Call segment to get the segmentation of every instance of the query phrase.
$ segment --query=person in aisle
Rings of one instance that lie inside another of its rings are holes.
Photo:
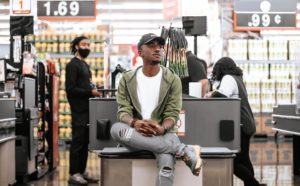
[[[183,78],[182,81],[182,92],[185,94],[189,95],[189,83],[192,82],[200,82],[201,84],[201,95],[202,97],[206,94],[207,90],[208,83],[207,74],[207,65],[205,61],[199,58],[195,55],[189,50],[187,50],[186,54],[188,69],[189,76],[187,78]]]
[[[218,60],[213,69],[213,79],[220,82],[219,86],[218,86],[216,91],[211,92],[206,95],[206,97],[217,97],[240,98],[241,100],[241,130],[241,149],[234,160],[234,174],[243,181],[245,186],[264,186],[267,184],[261,184],[255,179],[253,166],[250,159],[249,155],[250,137],[255,133],[256,129],[254,117],[249,103],[248,98],[247,92],[245,86],[243,82],[243,74],[242,70],[238,67],[232,59],[228,57],[224,57]]]
[[[71,43],[71,51],[75,56],[66,66],[66,79],[65,83],[67,98],[71,108],[72,124],[72,140],[70,150],[70,170],[69,168],[70,177],[68,181],[70,184],[83,185],[87,184],[89,182],[97,182],[98,180],[94,178],[89,176],[87,172],[85,172],[88,156],[88,149],[89,129],[87,125],[89,121],[89,98],[101,96],[101,95],[93,85],[91,82],[91,73],[89,65],[87,64],[85,60],[88,56],[90,52],[90,42],[88,38],[83,36],[75,38]]]
[[[119,122],[114,124],[111,129],[111,135],[117,142],[131,150],[147,150],[153,152],[157,161],[158,173],[156,181],[156,186],[173,186],[174,174],[175,156],[182,157],[184,161],[189,167],[194,175],[198,176],[202,166],[202,161],[200,157],[200,146],[196,145],[190,146],[180,143],[179,139],[176,134],[172,130],[179,117],[179,113],[182,105],[182,89],[179,77],[168,69],[160,65],[161,57],[161,52],[165,43],[163,38],[151,33],[142,36],[138,44],[138,53],[143,60],[143,65],[135,70],[128,71],[124,73],[119,85],[117,93],[117,98],[118,110],[117,114]]]

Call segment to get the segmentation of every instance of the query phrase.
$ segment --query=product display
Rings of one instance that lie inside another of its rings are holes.
[[[291,60],[295,60],[299,59],[300,53],[298,49],[300,45],[300,40],[275,39],[257,39],[255,40],[251,39],[229,39],[228,44],[227,55],[236,60]]]
[[[248,56],[249,60],[268,60],[268,41],[266,40],[248,40]]]
[[[235,39],[237,40],[228,40],[228,57],[229,55],[232,59],[239,60],[247,60],[248,57],[247,40],[241,40]]]
[[[227,54],[235,60],[240,68],[243,70],[244,76],[244,80],[248,93],[249,100],[252,110],[256,115],[257,121],[261,121],[264,113],[272,113],[273,107],[282,104],[295,104],[295,85],[296,76],[295,71],[298,67],[298,62],[295,60],[299,59],[299,53],[296,48],[300,45],[300,40],[274,39],[230,39],[228,42]],[[264,126],[257,126],[257,128],[264,128],[264,130],[258,130],[258,135],[261,131],[263,133],[267,131],[270,135],[272,132],[272,126],[268,125],[263,122],[258,122],[258,124]]]

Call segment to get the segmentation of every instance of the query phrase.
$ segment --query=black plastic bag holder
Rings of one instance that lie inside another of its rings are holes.
[[[232,120],[221,120],[220,123],[220,131],[219,129],[220,135],[220,139],[223,141],[230,141],[234,140],[234,121]]]
[[[111,123],[109,119],[100,119],[98,120],[97,121],[97,139],[102,140],[109,140],[110,138],[110,130],[111,126],[110,122]]]

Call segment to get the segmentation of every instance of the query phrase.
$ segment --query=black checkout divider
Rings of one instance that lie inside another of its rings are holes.
[[[238,152],[240,149],[240,99],[230,99],[216,98],[202,99],[189,97],[187,98],[183,98],[183,107],[182,105],[183,115],[181,123],[184,123],[185,129],[179,137],[181,141],[186,144],[198,144],[202,147],[222,147],[227,148],[234,152]],[[115,98],[92,98],[90,101],[90,115],[89,119],[90,129],[89,149],[93,151],[99,151],[106,147],[117,147],[117,143],[110,137],[110,129],[113,124],[117,122],[117,104]]]
[[[180,159],[176,166],[177,175],[174,180],[175,186],[182,185],[201,185],[206,186],[215,185],[226,186],[233,185],[233,161],[236,152],[240,150],[240,99],[209,99],[187,98],[183,97],[183,102],[182,111],[180,115],[180,124],[182,128],[178,134],[181,141],[186,144],[198,144],[202,147],[201,152],[201,156],[204,162],[201,176],[197,177],[193,176]],[[89,149],[98,154],[101,162],[101,186],[108,186],[115,185],[132,186],[143,185],[148,186],[152,185],[156,175],[150,174],[155,166],[153,153],[146,151],[129,152],[125,147],[117,147],[117,143],[110,137],[110,129],[113,124],[117,122],[117,104],[115,98],[94,98],[90,100],[90,140]],[[179,180],[185,180],[184,183]]]
[[[300,114],[296,114],[296,105],[290,104],[286,104],[288,105],[277,105],[279,106],[273,108],[273,115],[272,113],[273,121],[273,125],[272,129],[278,132],[280,132],[293,135],[293,171],[294,175],[300,175],[300,158],[299,160],[300,154]]]

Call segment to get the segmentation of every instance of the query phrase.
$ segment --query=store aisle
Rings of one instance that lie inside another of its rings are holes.
[[[300,177],[294,177],[292,174],[292,143],[288,141],[282,142],[275,144],[273,139],[269,141],[257,142],[252,142],[250,149],[250,153],[251,159],[254,165],[255,173],[256,178],[261,182],[266,183],[270,186],[300,186]],[[40,186],[67,186],[69,161],[68,162],[69,152],[68,148],[61,148],[60,153],[60,166],[56,170],[37,181],[30,182],[29,185]],[[94,154],[90,153],[88,163],[88,170],[92,175],[100,178],[100,162],[98,157]],[[236,178],[234,180],[234,186],[243,186],[242,182]],[[90,186],[101,185],[100,184],[89,184]]]
[[[36,186],[66,186],[70,185],[67,182],[69,175],[68,170],[69,172],[69,148],[63,147],[62,147],[59,152],[60,158],[60,166],[54,171],[48,174],[39,180],[35,181],[29,183],[29,185]],[[90,153],[89,152],[89,157],[88,161],[87,170],[91,175],[100,179],[100,160],[97,156],[96,154]],[[88,184],[91,186],[101,185],[99,184]]]

